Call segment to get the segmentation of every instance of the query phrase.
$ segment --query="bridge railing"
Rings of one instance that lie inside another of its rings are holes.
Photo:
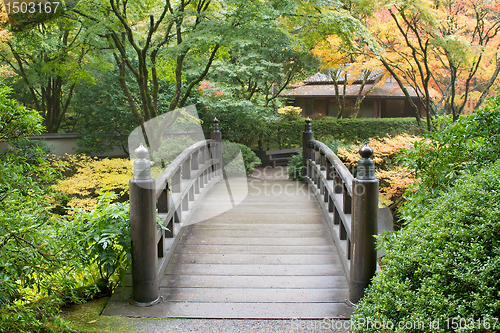
[[[340,255],[342,264],[349,282],[349,302],[356,303],[363,296],[364,290],[369,284],[376,270],[377,260],[376,239],[378,224],[378,181],[374,176],[374,163],[370,158],[374,152],[366,145],[360,149],[361,160],[358,162],[356,178],[330,148],[320,141],[314,140],[314,136],[311,126],[311,121],[307,118],[303,139],[303,163],[304,179],[309,185],[316,197],[328,222],[329,227]]]
[[[138,158],[134,163],[134,177],[129,183],[131,238],[132,242],[132,296],[133,304],[139,306],[148,306],[156,304],[159,300],[159,282],[163,275],[177,243],[184,232],[185,226],[180,222],[186,222],[190,220],[203,197],[222,177],[222,143],[217,119],[215,119],[213,128],[212,139],[198,142],[185,149],[162,173],[156,181],[151,178],[150,163],[147,159],[148,150],[142,145],[134,151]],[[157,224],[157,216],[161,218],[161,224]]]

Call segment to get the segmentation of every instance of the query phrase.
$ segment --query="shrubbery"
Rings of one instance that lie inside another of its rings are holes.
[[[83,155],[72,155],[64,162],[65,166],[63,169],[68,175],[67,179],[60,180],[52,187],[56,190],[64,194],[67,198],[59,197],[60,205],[91,210],[97,205],[98,198],[103,190],[111,191],[117,194],[116,200],[122,202],[128,200],[129,180],[133,178],[133,168],[129,159],[121,159],[117,158],[111,159],[102,159],[94,158]]]
[[[387,136],[394,136],[405,133],[409,135],[416,135],[421,133],[414,118],[396,118],[338,119],[330,117],[310,121],[313,129],[315,139],[324,142],[335,140],[351,143],[361,141],[366,141],[372,138],[379,138]],[[268,149],[282,149],[302,146],[302,135],[305,125],[305,119],[300,119],[295,121],[279,120],[265,123],[262,136],[264,139],[264,150]]]
[[[493,327],[500,314],[500,193],[500,97],[490,101],[484,109],[470,115],[462,116],[456,123],[440,120],[437,132],[427,133],[425,139],[418,142],[403,155],[402,161],[420,180],[399,210],[406,223],[403,229],[391,235],[384,235],[380,240],[387,253],[383,260],[382,271],[375,276],[370,287],[356,309],[354,319],[374,323],[375,326],[358,328],[353,332],[378,332],[381,323],[386,322],[385,332],[498,332],[498,323]],[[423,323],[425,327],[418,329],[397,329],[399,323]],[[440,328],[429,327],[430,322],[439,322]],[[395,325],[395,329],[387,329],[389,322]]]
[[[415,177],[420,179],[418,186],[413,189],[414,194],[409,197],[403,214],[408,219],[424,214],[427,201],[440,195],[445,192],[467,171],[474,172],[500,158],[500,97],[488,101],[483,109],[469,115],[461,116],[459,120],[451,123],[451,119],[441,119],[435,132],[426,133],[425,138],[416,142],[411,149],[407,149],[401,160],[401,165],[413,170]]]
[[[227,172],[231,172],[251,174],[255,166],[261,164],[261,161],[251,149],[246,146],[242,144],[236,143],[232,143],[224,141],[222,146],[223,156],[224,168]],[[239,160],[233,160],[238,156],[236,155],[241,151],[243,161],[245,170],[240,170],[237,161]]]
[[[370,139],[366,142],[374,151],[372,158],[376,166],[375,176],[380,182],[380,202],[385,205],[389,206],[394,216],[398,215],[397,211],[403,202],[403,195],[410,187],[418,181],[412,169],[401,166],[399,160],[404,154],[405,150],[410,148],[421,138],[404,134],[393,137],[387,137],[379,139]],[[359,150],[362,144],[350,145],[343,145],[337,142],[332,148],[345,164],[352,167],[353,175],[357,163],[360,159]]]
[[[303,154],[301,150],[298,154],[293,155],[291,159],[288,162],[287,172],[290,180],[302,180],[303,174]]]
[[[422,322],[426,324],[425,329],[386,329],[386,332],[489,332],[498,330],[485,327],[474,329],[470,328],[472,319],[477,327],[479,322],[493,325],[500,316],[500,183],[500,161],[479,171],[476,175],[467,173],[448,193],[429,201],[425,216],[420,216],[414,219],[400,231],[391,236],[385,236],[384,243],[387,253],[383,260],[383,270],[375,276],[365,296],[358,305],[353,319],[370,320],[376,324],[390,321],[397,326],[399,322],[410,323]],[[466,319],[466,326],[461,329],[451,329],[451,320],[456,317]],[[360,333],[381,331],[365,327],[353,330]],[[430,322],[439,319],[440,329],[432,329],[428,326]]]

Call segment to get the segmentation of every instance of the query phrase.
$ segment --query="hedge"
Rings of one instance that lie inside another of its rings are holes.
[[[322,141],[340,140],[346,142],[366,141],[371,138],[377,138],[384,137],[388,135],[393,136],[405,133],[412,135],[417,135],[422,134],[422,130],[418,126],[415,118],[372,118],[338,119],[330,117],[320,119],[311,121],[313,131],[316,139]],[[264,130],[261,138],[263,142],[263,149],[282,149],[300,147],[302,144],[302,134],[304,130],[305,118],[293,121],[282,120],[275,122],[269,122],[264,125]]]
[[[387,254],[383,259],[382,271],[377,273],[363,299],[357,305],[352,320],[354,333],[381,332],[443,332],[498,332],[500,311],[500,160],[478,172],[465,174],[450,191],[438,198],[431,200],[427,203],[427,214],[414,219],[400,231],[389,237],[383,243]]]

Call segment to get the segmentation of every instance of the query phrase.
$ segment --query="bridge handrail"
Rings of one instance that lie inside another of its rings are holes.
[[[362,296],[376,270],[377,261],[376,238],[378,226],[378,181],[374,176],[374,163],[370,158],[374,151],[366,145],[358,151],[362,158],[358,163],[356,179],[331,149],[323,143],[314,139],[314,134],[311,127],[311,120],[307,118],[303,137],[303,178],[313,192],[322,210],[341,258],[341,262],[349,282],[349,301],[356,304]]]
[[[157,199],[161,194],[163,190],[176,173],[188,159],[192,158],[194,153],[199,153],[201,148],[209,149],[211,144],[215,144],[216,141],[209,139],[203,140],[196,143],[187,148],[171,162],[165,170],[158,177],[156,181],[156,187],[155,198]]]
[[[160,175],[156,181],[151,178],[150,163],[147,159],[148,152],[146,148],[141,145],[136,151],[138,158],[134,163],[134,177],[129,183],[131,236],[132,244],[132,299],[135,306],[148,306],[156,304],[160,300],[158,287],[160,281],[173,254],[175,248],[186,228],[179,222],[187,222],[192,218],[196,208],[206,194],[222,177],[222,142],[217,119],[214,119],[212,139],[199,141],[184,150]],[[157,216],[161,217],[161,227],[157,225]]]
[[[310,140],[309,143],[310,147],[314,149],[315,151],[319,151],[320,155],[325,157],[337,173],[338,173],[342,180],[346,185],[347,190],[352,197],[352,183],[354,178],[350,171],[340,159],[327,145],[320,141],[314,140]],[[327,162],[320,159],[320,163],[323,162],[322,166],[325,167],[324,162]]]

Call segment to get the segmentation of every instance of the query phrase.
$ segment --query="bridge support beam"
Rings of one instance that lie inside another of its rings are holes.
[[[142,144],[134,151],[138,158],[134,163],[134,178],[129,181],[130,209],[131,252],[132,258],[132,283],[133,287],[132,296],[132,303],[137,306],[150,306],[159,302],[159,290],[157,273],[158,259],[156,236],[157,229],[156,218],[155,180],[151,178],[150,163],[146,158],[148,151]]]
[[[357,176],[353,181],[352,224],[351,237],[352,247],[351,251],[350,266],[349,301],[356,304],[364,295],[364,291],[368,286],[376,271],[377,260],[376,241],[375,235],[377,235],[378,230],[378,206],[379,182],[374,176],[374,163],[370,158],[374,151],[366,145],[359,152],[362,157],[358,164]]]

